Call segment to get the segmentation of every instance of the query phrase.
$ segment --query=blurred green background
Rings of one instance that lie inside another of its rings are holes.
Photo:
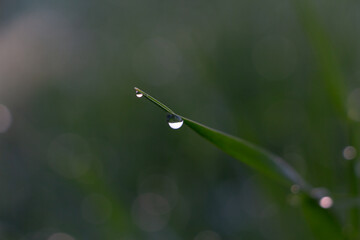
[[[251,1],[217,0],[176,1],[168,0],[77,0],[48,0],[18,1],[6,0],[0,3],[0,238],[5,240],[26,239],[70,240],[79,239],[161,240],[310,239],[314,238],[289,190],[263,177],[220,151],[185,126],[178,130],[171,130],[166,122],[166,114],[145,100],[136,98],[133,87],[139,87],[165,103],[178,113],[205,124],[258,144],[283,157],[316,187],[325,187],[334,194],[334,210],[347,230],[349,224],[347,210],[359,204],[356,184],[360,170],[355,161],[356,151],[350,157],[342,152],[346,146],[359,147],[360,95],[359,81],[360,39],[359,17],[360,5],[357,1],[316,0],[312,2],[292,0]]]

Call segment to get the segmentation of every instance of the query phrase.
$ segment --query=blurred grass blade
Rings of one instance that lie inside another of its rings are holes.
[[[323,27],[316,11],[312,1],[306,0],[297,0],[294,1],[300,22],[308,36],[309,41],[313,48],[318,66],[320,78],[321,78],[323,86],[329,97],[329,101],[332,105],[340,117],[347,126],[348,130],[347,130],[350,137],[355,132],[351,123],[348,118],[345,106],[345,97],[346,87],[344,77],[341,71],[340,66],[335,49],[330,39],[330,36],[324,26]],[[354,239],[360,239],[360,210],[358,206],[355,206],[349,209],[347,223],[350,227],[349,234]],[[350,196],[355,198],[359,196],[359,186],[355,170],[357,161],[352,161],[348,163],[349,187]],[[353,139],[349,138],[350,142],[353,142]]]
[[[335,50],[330,40],[330,38],[321,24],[312,6],[312,1],[304,0],[296,0],[295,3],[299,18],[307,35],[315,53],[315,56],[318,66],[320,78],[322,80],[323,86],[329,97],[329,101],[342,119],[346,119],[347,115],[345,107],[345,92],[344,79],[340,69],[338,60],[335,53]]]

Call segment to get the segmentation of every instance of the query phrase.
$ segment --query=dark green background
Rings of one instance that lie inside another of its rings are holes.
[[[0,239],[28,239],[70,240],[75,239],[152,239],[157,240],[314,239],[289,189],[263,177],[215,148],[185,126],[178,130],[168,128],[165,113],[147,101],[135,97],[134,87],[139,87],[165,103],[177,113],[258,144],[283,157],[315,187],[325,187],[332,192],[335,200],[334,209],[344,225],[344,231],[349,227],[347,211],[353,202],[359,202],[349,189],[359,179],[352,179],[354,165],[345,160],[342,154],[344,147],[351,144],[358,148],[360,112],[359,68],[360,56],[360,5],[355,1],[318,0],[307,5],[307,1],[265,0],[206,0],[184,1],[162,0],[77,0],[48,0],[18,1],[6,0],[0,2],[0,103],[7,107],[12,117],[10,129],[0,134]],[[350,120],[343,120],[343,109],[336,104],[339,98],[350,113]],[[6,124],[5,112],[0,117],[0,126]],[[334,78],[334,88],[329,87],[328,80]]]

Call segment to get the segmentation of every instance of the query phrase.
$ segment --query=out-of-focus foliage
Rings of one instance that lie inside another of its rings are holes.
[[[262,146],[281,156],[316,187],[326,187],[334,199],[333,207],[344,227],[344,233],[355,236],[358,232],[358,166],[360,106],[359,73],[360,31],[357,27],[360,7],[355,1],[316,1],[309,4],[294,0],[248,1],[224,0],[173,1],[117,0],[91,1],[51,0],[16,1],[4,0],[0,4],[0,239],[47,239],[51,240],[94,239],[175,239],[215,240],[223,239],[316,239],[303,218],[296,195],[259,175],[221,152],[184,127],[178,130],[171,130],[166,123],[166,116],[153,110],[153,106],[137,101],[132,87],[141,87],[156,95],[178,111],[209,126],[229,132]],[[342,99],[346,114],[339,114]]]

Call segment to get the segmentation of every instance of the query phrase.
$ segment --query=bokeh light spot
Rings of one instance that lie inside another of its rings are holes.
[[[348,146],[344,148],[343,153],[343,157],[347,160],[351,160],[355,158],[357,154],[357,149],[356,151],[355,147],[351,146]]]
[[[325,196],[321,198],[319,202],[319,205],[323,208],[327,209],[332,207],[333,203],[333,202],[332,198],[328,196]]]

